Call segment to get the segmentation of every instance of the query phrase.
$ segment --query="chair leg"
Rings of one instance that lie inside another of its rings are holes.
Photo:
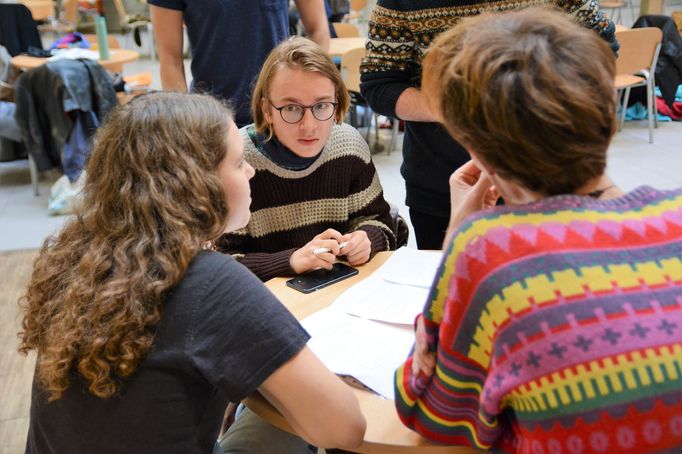
[[[626,4],[627,4],[630,10],[631,15],[631,19],[630,23],[634,23],[634,22],[638,16],[638,15],[635,10],[634,1],[635,0],[626,0]]]
[[[368,144],[370,143],[371,121],[371,116],[370,109],[368,105],[365,105],[364,117],[364,121],[363,122],[366,126],[365,140]]]
[[[630,92],[630,87],[626,87],[624,91],[622,107],[621,118],[620,124],[619,131],[622,131],[622,128],[624,124],[626,113]]]
[[[654,119],[654,127],[658,129],[658,114],[656,98],[655,93],[655,89],[656,85],[655,80],[653,73],[652,72],[651,79],[651,87],[653,103]]]
[[[378,149],[379,145],[379,115],[378,113],[374,111],[373,113],[374,123],[374,137],[375,149]]]
[[[649,139],[649,143],[653,144],[653,122],[654,116],[653,99],[652,101],[653,95],[653,90],[651,86],[651,77],[647,82],[647,113],[648,119]]]
[[[146,26],[147,32],[149,36],[148,37],[149,46],[150,50],[150,58],[152,62],[156,62],[156,45],[154,32],[152,23],[150,21]]]
[[[351,104],[350,113],[350,124],[355,128],[357,128],[358,124],[357,109],[357,105],[355,104]]]
[[[39,196],[39,188],[38,179],[39,177],[38,172],[37,165],[34,159],[29,152],[28,158],[29,162],[29,167],[31,180],[34,196]]]
[[[387,151],[387,155],[390,155],[391,152],[394,148],[397,142],[397,138],[399,133],[399,126],[400,120],[396,119],[392,119],[392,126],[391,137],[389,147]]]

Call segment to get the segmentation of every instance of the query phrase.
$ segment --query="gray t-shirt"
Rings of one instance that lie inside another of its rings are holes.
[[[219,253],[201,252],[193,261],[180,284],[171,292],[164,307],[153,346],[135,374],[123,384],[120,395],[110,399],[98,398],[89,393],[82,380],[76,377],[61,399],[48,404],[38,384],[33,385],[27,453],[165,453],[212,453],[227,401],[237,402],[255,391],[262,382],[303,348],[310,337],[296,320],[253,274],[230,257]]]

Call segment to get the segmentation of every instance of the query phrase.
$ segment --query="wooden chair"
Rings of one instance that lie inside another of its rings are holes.
[[[616,64],[616,71],[615,84],[619,94],[623,91],[622,112],[619,127],[621,131],[623,125],[631,88],[634,87],[645,86],[647,95],[647,111],[649,126],[649,143],[653,143],[653,128],[658,126],[655,96],[655,71],[662,40],[662,33],[660,29],[651,27],[625,30],[616,32],[616,36],[621,46]]]
[[[622,21],[621,9],[626,7],[630,10],[631,18],[632,22],[637,18],[633,3],[633,0],[600,0],[599,5],[602,10],[610,10],[608,16],[617,24],[622,24],[623,20]]]
[[[149,51],[150,59],[154,62],[156,53],[154,33],[152,27],[151,19],[142,16],[129,14],[122,0],[113,0],[114,5],[118,14],[122,33],[126,36],[126,48],[130,48],[129,39],[134,33],[138,33],[142,30],[147,30],[149,37]]]
[[[348,23],[337,22],[333,22],[332,25],[337,37],[341,38],[350,37],[360,37],[360,32],[356,26]]]
[[[61,36],[74,31],[75,30],[78,17],[78,9],[77,0],[62,0],[58,5],[56,15],[46,23],[37,26],[41,33],[45,32],[54,34],[55,39]]]
[[[366,101],[362,96],[360,92],[360,63],[365,54],[366,50],[363,46],[348,51],[342,56],[341,63],[341,74],[351,97],[351,124],[357,128],[357,106],[365,106],[364,122],[367,126],[367,130],[365,135],[365,139],[369,144],[369,140],[371,125],[371,111]],[[375,143],[378,143],[378,127],[377,114],[374,112],[375,134]]]

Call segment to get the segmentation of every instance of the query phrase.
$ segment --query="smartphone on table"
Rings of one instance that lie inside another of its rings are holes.
[[[346,264],[339,262],[335,262],[331,270],[321,269],[315,270],[298,276],[286,281],[286,285],[299,291],[305,293],[310,293],[355,275],[358,274],[358,270]]]

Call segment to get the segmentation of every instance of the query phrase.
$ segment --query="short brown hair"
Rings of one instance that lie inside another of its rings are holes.
[[[548,8],[530,8],[521,11],[500,13],[486,13],[474,18],[464,20],[450,30],[438,36],[425,58],[423,89],[432,108],[439,113],[442,122],[450,134],[503,177],[513,180],[531,190],[549,195],[572,193],[591,179],[603,174],[606,164],[606,150],[614,132],[617,103],[614,85],[615,59],[610,47],[594,32],[580,26],[565,15]]]
[[[291,68],[299,68],[305,71],[317,72],[327,77],[334,85],[337,105],[335,115],[335,121],[341,124],[349,106],[349,95],[339,71],[329,57],[317,44],[307,38],[293,37],[281,43],[271,51],[264,63],[255,85],[252,98],[252,111],[256,130],[268,137],[273,136],[270,126],[265,119],[261,106],[261,100],[269,96],[271,82],[279,66],[284,65]]]

